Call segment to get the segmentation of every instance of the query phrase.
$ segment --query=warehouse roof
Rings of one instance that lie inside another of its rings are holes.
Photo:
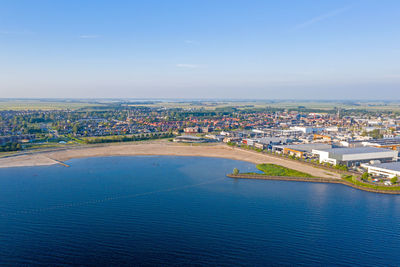
[[[354,148],[340,148],[324,149],[322,150],[328,152],[331,154],[343,155],[348,154],[353,154],[372,153],[376,153],[389,152],[394,150],[380,148],[372,147],[356,147]]]
[[[379,145],[391,145],[400,144],[400,138],[390,138],[386,139],[384,139],[370,140],[364,142],[367,143]]]
[[[308,144],[304,144],[286,145],[281,145],[275,146],[275,147],[291,149],[293,150],[300,151],[310,152],[313,150],[321,150],[326,151],[333,147],[329,144],[317,143],[306,143]]]
[[[372,167],[376,167],[380,168],[394,171],[399,171],[400,173],[400,162],[391,162],[389,163],[384,163],[373,165],[369,165]]]

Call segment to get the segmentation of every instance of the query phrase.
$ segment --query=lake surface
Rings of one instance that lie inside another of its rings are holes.
[[[241,265],[264,266],[268,265],[349,266],[400,266],[400,196],[382,195],[360,191],[342,185],[279,181],[247,180],[234,180],[224,175],[236,167],[243,171],[255,171],[255,166],[249,163],[225,159],[192,157],[148,156],[132,157],[107,157],[68,160],[71,167],[53,166],[0,169],[0,265],[113,265],[203,265],[234,266]]]

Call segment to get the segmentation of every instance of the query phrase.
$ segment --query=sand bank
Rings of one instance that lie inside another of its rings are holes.
[[[339,174],[325,170],[313,167],[303,163],[254,152],[230,147],[220,144],[210,146],[177,144],[164,142],[156,142],[152,143],[135,143],[78,148],[48,152],[44,152],[10,157],[0,159],[0,168],[9,167],[32,166],[36,166],[57,164],[57,161],[64,161],[75,158],[80,158],[106,156],[121,156],[144,155],[162,155],[185,156],[193,156],[210,157],[225,158],[250,162],[257,164],[262,163],[270,163],[277,164],[303,172],[305,172],[317,177],[334,178],[340,178]]]

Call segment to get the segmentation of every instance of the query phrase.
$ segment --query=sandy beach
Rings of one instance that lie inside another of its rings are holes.
[[[291,161],[283,158],[279,158],[255,152],[229,147],[223,144],[211,145],[195,145],[179,144],[163,142],[155,142],[153,143],[135,143],[76,148],[56,151],[35,153],[10,157],[0,159],[0,168],[10,167],[33,166],[39,166],[56,164],[75,158],[97,157],[104,156],[123,156],[146,155],[162,155],[185,156],[215,157],[220,158],[225,158],[250,162],[257,164],[264,163],[270,163],[277,164],[303,172],[305,172],[317,177],[334,178],[340,178],[339,174],[307,165],[303,163]]]

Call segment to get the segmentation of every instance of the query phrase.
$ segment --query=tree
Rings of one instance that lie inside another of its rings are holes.
[[[396,176],[394,177],[390,180],[392,184],[396,184],[398,181],[398,177]]]
[[[345,165],[339,164],[333,167],[337,169],[339,170],[348,171],[348,167]]]
[[[361,177],[363,180],[368,180],[369,176],[368,172],[364,172]]]
[[[233,169],[233,174],[236,175],[240,174],[239,173],[239,170],[236,168]]]
[[[73,133],[76,134],[79,130],[79,128],[77,124],[75,124],[72,129]]]
[[[368,133],[369,135],[370,136],[374,139],[378,139],[383,138],[383,136],[380,132],[380,129],[375,129]]]

